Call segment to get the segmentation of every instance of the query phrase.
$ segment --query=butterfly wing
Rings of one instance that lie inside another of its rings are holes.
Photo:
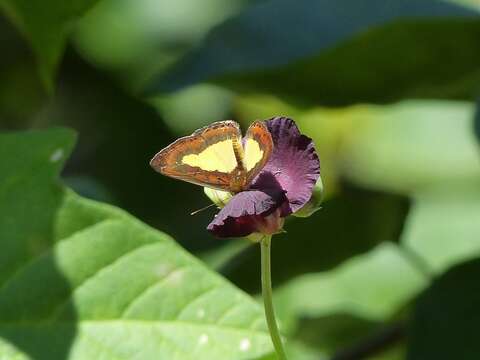
[[[241,145],[241,134],[239,126],[236,122],[228,120],[217,122],[196,131],[191,135],[179,139],[156,154],[150,164],[154,169],[164,175],[199,185],[228,191],[232,191],[232,174],[243,170],[242,166],[237,159],[234,149]]]
[[[264,121],[257,120],[251,124],[247,131],[243,144],[244,148],[244,157],[243,162],[246,172],[246,181],[248,185],[267,163],[273,150],[273,141],[270,133]]]

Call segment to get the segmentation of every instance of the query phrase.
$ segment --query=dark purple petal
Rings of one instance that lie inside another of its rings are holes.
[[[312,139],[300,133],[295,123],[292,119],[284,117],[276,117],[266,121],[267,126],[272,136],[274,148],[269,160],[261,172],[252,183],[252,188],[259,189],[278,187],[286,191],[286,196],[289,204],[288,208],[282,207],[282,216],[286,216],[300,209],[310,198],[312,194],[313,188],[320,175],[320,163]]]
[[[249,190],[238,193],[229,201],[225,207],[221,209],[212,222],[208,225],[207,230],[219,237],[243,237],[255,232],[260,232],[265,223],[265,218],[274,212],[285,203],[288,202],[282,190],[267,190]]]

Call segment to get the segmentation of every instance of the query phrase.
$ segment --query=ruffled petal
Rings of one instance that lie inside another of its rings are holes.
[[[309,200],[312,194],[313,189],[320,175],[320,163],[312,139],[306,136],[301,134],[295,123],[292,119],[285,117],[276,117],[266,121],[267,126],[272,136],[274,148],[269,160],[263,169],[253,182],[251,187],[257,189],[262,189],[271,187],[273,183],[279,184],[284,191],[288,200],[288,206],[282,206],[282,216],[286,216],[302,208]]]
[[[270,224],[272,219],[266,219],[284,204],[288,202],[283,191],[276,189],[266,189],[264,190],[249,190],[238,193],[229,201],[225,207],[221,209],[212,222],[208,225],[207,230],[218,237],[241,237],[249,235],[255,232],[263,232],[271,230],[267,228]]]

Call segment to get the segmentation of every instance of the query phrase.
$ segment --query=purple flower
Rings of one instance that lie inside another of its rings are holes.
[[[320,163],[312,139],[300,133],[293,119],[282,117],[276,117],[265,121],[272,136],[274,148],[269,160],[262,170],[252,182],[248,190],[235,194],[216,216],[207,228],[210,232],[219,237],[240,237],[249,235],[253,233],[273,234],[282,230],[284,218],[300,209],[310,200],[315,185],[320,175]]]

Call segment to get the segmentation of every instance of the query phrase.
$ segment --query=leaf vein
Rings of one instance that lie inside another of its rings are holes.
[[[176,319],[180,318],[187,309],[191,306],[192,306],[198,301],[202,299],[206,296],[208,295],[215,290],[217,290],[220,288],[217,283],[213,286],[208,288],[195,296],[187,302],[174,318]]]
[[[182,270],[189,267],[187,266],[180,266],[171,270],[161,278],[160,278],[148,286],[132,299],[132,301],[126,305],[119,318],[124,318],[128,316],[128,312],[139,302],[144,298],[147,297],[150,292],[154,290],[159,286],[163,285],[166,280],[170,277]]]
[[[92,281],[100,275],[114,266],[119,262],[130,256],[134,254],[138,251],[150,246],[157,246],[162,243],[156,242],[152,243],[145,243],[138,246],[122,254],[111,262],[98,269],[85,279],[73,289],[63,301],[56,307],[53,310],[50,317],[50,321],[54,321],[60,314],[61,312],[74,297],[74,294],[77,292],[87,284]]]

